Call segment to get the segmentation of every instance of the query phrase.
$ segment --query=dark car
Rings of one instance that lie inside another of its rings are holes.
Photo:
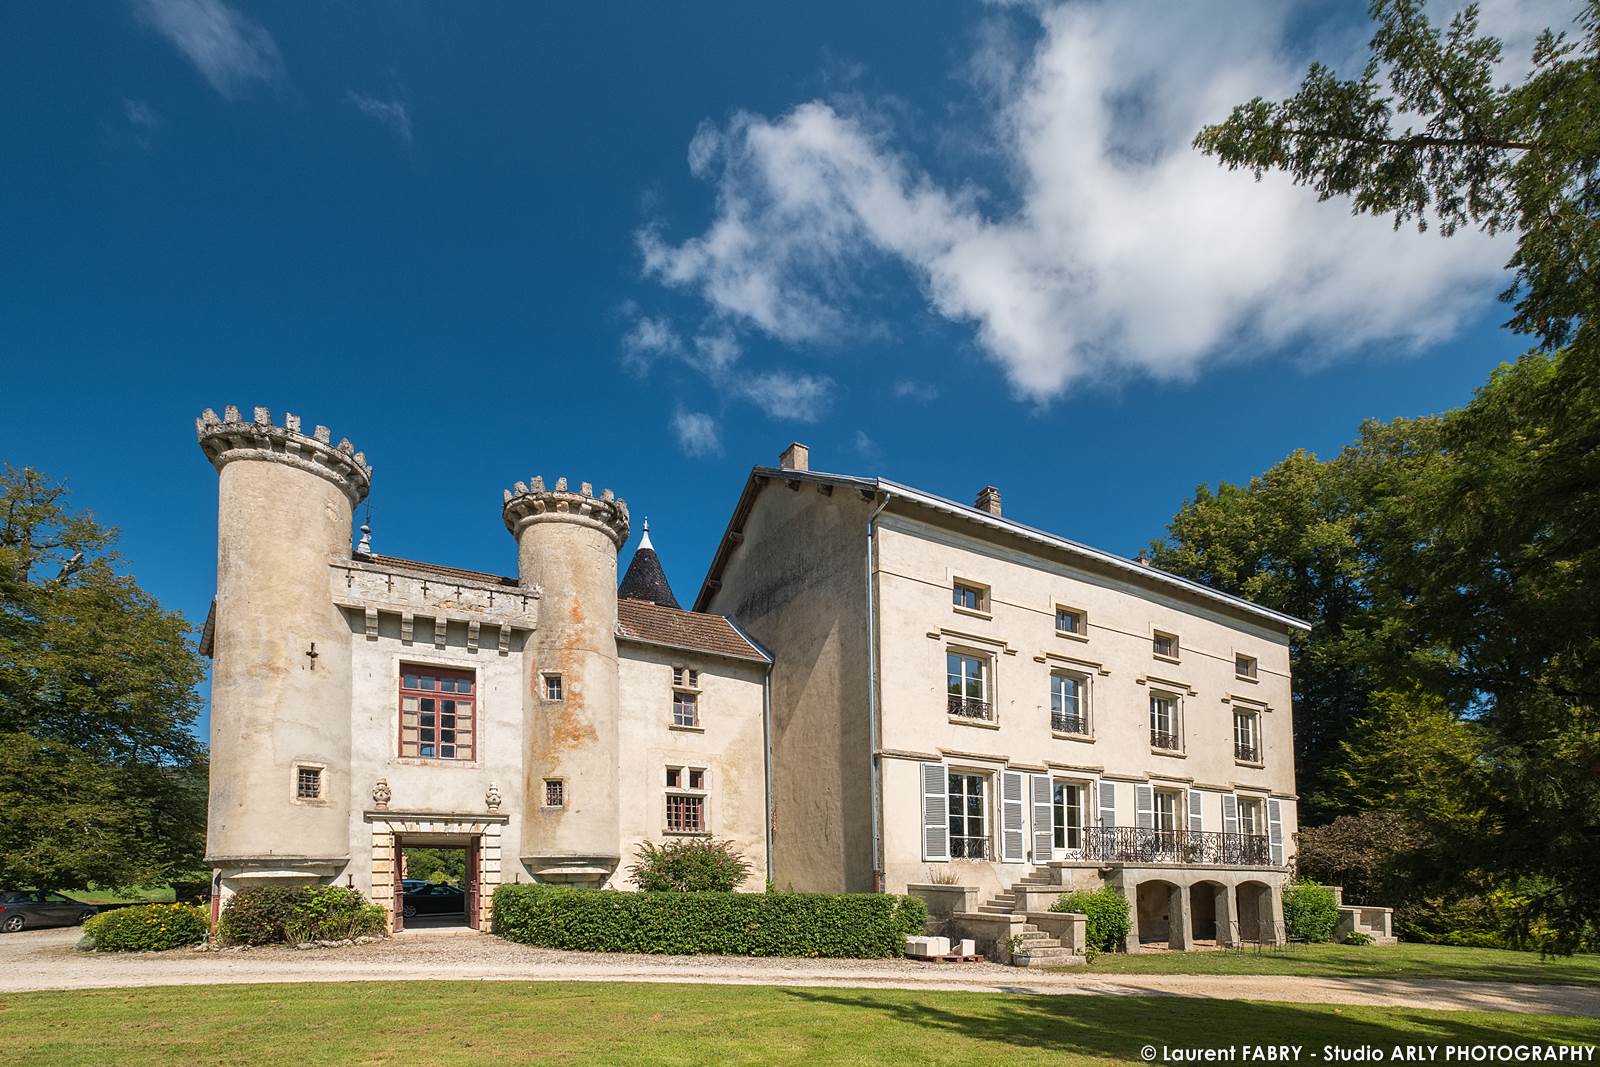
[[[79,925],[98,914],[99,909],[94,905],[74,900],[58,893],[42,891],[0,891],[0,931],[15,932],[29,928]]]
[[[414,891],[406,883],[403,901],[403,915],[408,918],[418,915],[441,914],[465,914],[465,895],[461,889],[447,884],[425,883]]]

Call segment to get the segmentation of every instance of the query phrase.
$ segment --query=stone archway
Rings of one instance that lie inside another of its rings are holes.
[[[1265,883],[1251,880],[1240,883],[1235,890],[1238,939],[1243,942],[1272,944],[1278,942],[1276,918],[1273,913],[1271,888]]]
[[[1164,880],[1149,880],[1138,883],[1135,895],[1134,933],[1140,946],[1183,948],[1188,946],[1184,925],[1183,888]]]
[[[501,881],[501,837],[506,821],[504,816],[492,817],[413,813],[368,813],[372,834],[372,900],[390,912],[391,928],[400,898],[397,874],[400,861],[399,844],[400,839],[457,843],[470,849],[472,869],[468,880],[476,889],[473,912],[468,918],[469,925],[485,930],[490,929],[492,921],[492,892]]]
[[[1228,906],[1228,888],[1220,882],[1203,880],[1191,884],[1187,890],[1189,894],[1190,929],[1193,941],[1223,945],[1230,943],[1228,923],[1231,917],[1231,910]]]

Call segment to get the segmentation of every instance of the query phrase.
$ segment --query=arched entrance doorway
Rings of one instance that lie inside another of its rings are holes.
[[[1220,883],[1212,881],[1199,881],[1189,887],[1190,901],[1189,907],[1191,935],[1195,944],[1208,946],[1228,943],[1229,930],[1225,927],[1228,910],[1226,895],[1229,889]]]
[[[1136,893],[1136,929],[1138,942],[1141,947],[1185,947],[1181,944],[1172,946],[1173,922],[1182,919],[1182,889],[1172,883],[1161,880],[1152,880],[1139,883]]]
[[[1270,886],[1258,881],[1247,881],[1238,885],[1235,891],[1239,941],[1258,943],[1276,943],[1276,917],[1272,911]]]

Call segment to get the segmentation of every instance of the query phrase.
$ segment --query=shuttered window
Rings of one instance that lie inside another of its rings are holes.
[[[941,763],[924,763],[920,765],[923,857],[927,861],[944,861],[950,858],[949,844],[948,809],[946,771]]]
[[[1024,777],[1021,773],[1008,771],[1001,773],[1001,861],[1006,862],[1024,862],[1026,846],[1024,832]]]
[[[1285,861],[1284,834],[1281,812],[1281,802],[1276,799],[1267,799],[1267,810],[1268,832],[1271,860],[1273,866],[1282,866]]]

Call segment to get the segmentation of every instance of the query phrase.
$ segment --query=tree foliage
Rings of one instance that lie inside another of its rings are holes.
[[[1600,0],[1582,2],[1571,32],[1547,29],[1534,44],[1531,73],[1519,85],[1500,84],[1501,42],[1479,31],[1477,5],[1466,6],[1443,31],[1429,23],[1421,0],[1373,0],[1369,9],[1376,25],[1369,61],[1358,78],[1340,78],[1328,65],[1313,63],[1295,96],[1276,103],[1258,97],[1233,109],[1228,120],[1200,131],[1195,145],[1231,168],[1284,171],[1323,197],[1349,196],[1355,212],[1393,216],[1395,225],[1435,223],[1447,236],[1463,225],[1518,234],[1516,251],[1508,264],[1515,277],[1503,296],[1517,306],[1511,327],[1537,336],[1547,350],[1581,339],[1588,348],[1587,325],[1600,281],[1600,69]]]
[[[0,477],[0,812],[0,884],[58,886],[156,884],[195,870],[200,865],[205,815],[205,752],[190,730],[201,706],[194,690],[204,671],[182,615],[165,611],[129,576],[118,572],[114,531],[66,508],[66,490],[35,470],[6,467]]]

